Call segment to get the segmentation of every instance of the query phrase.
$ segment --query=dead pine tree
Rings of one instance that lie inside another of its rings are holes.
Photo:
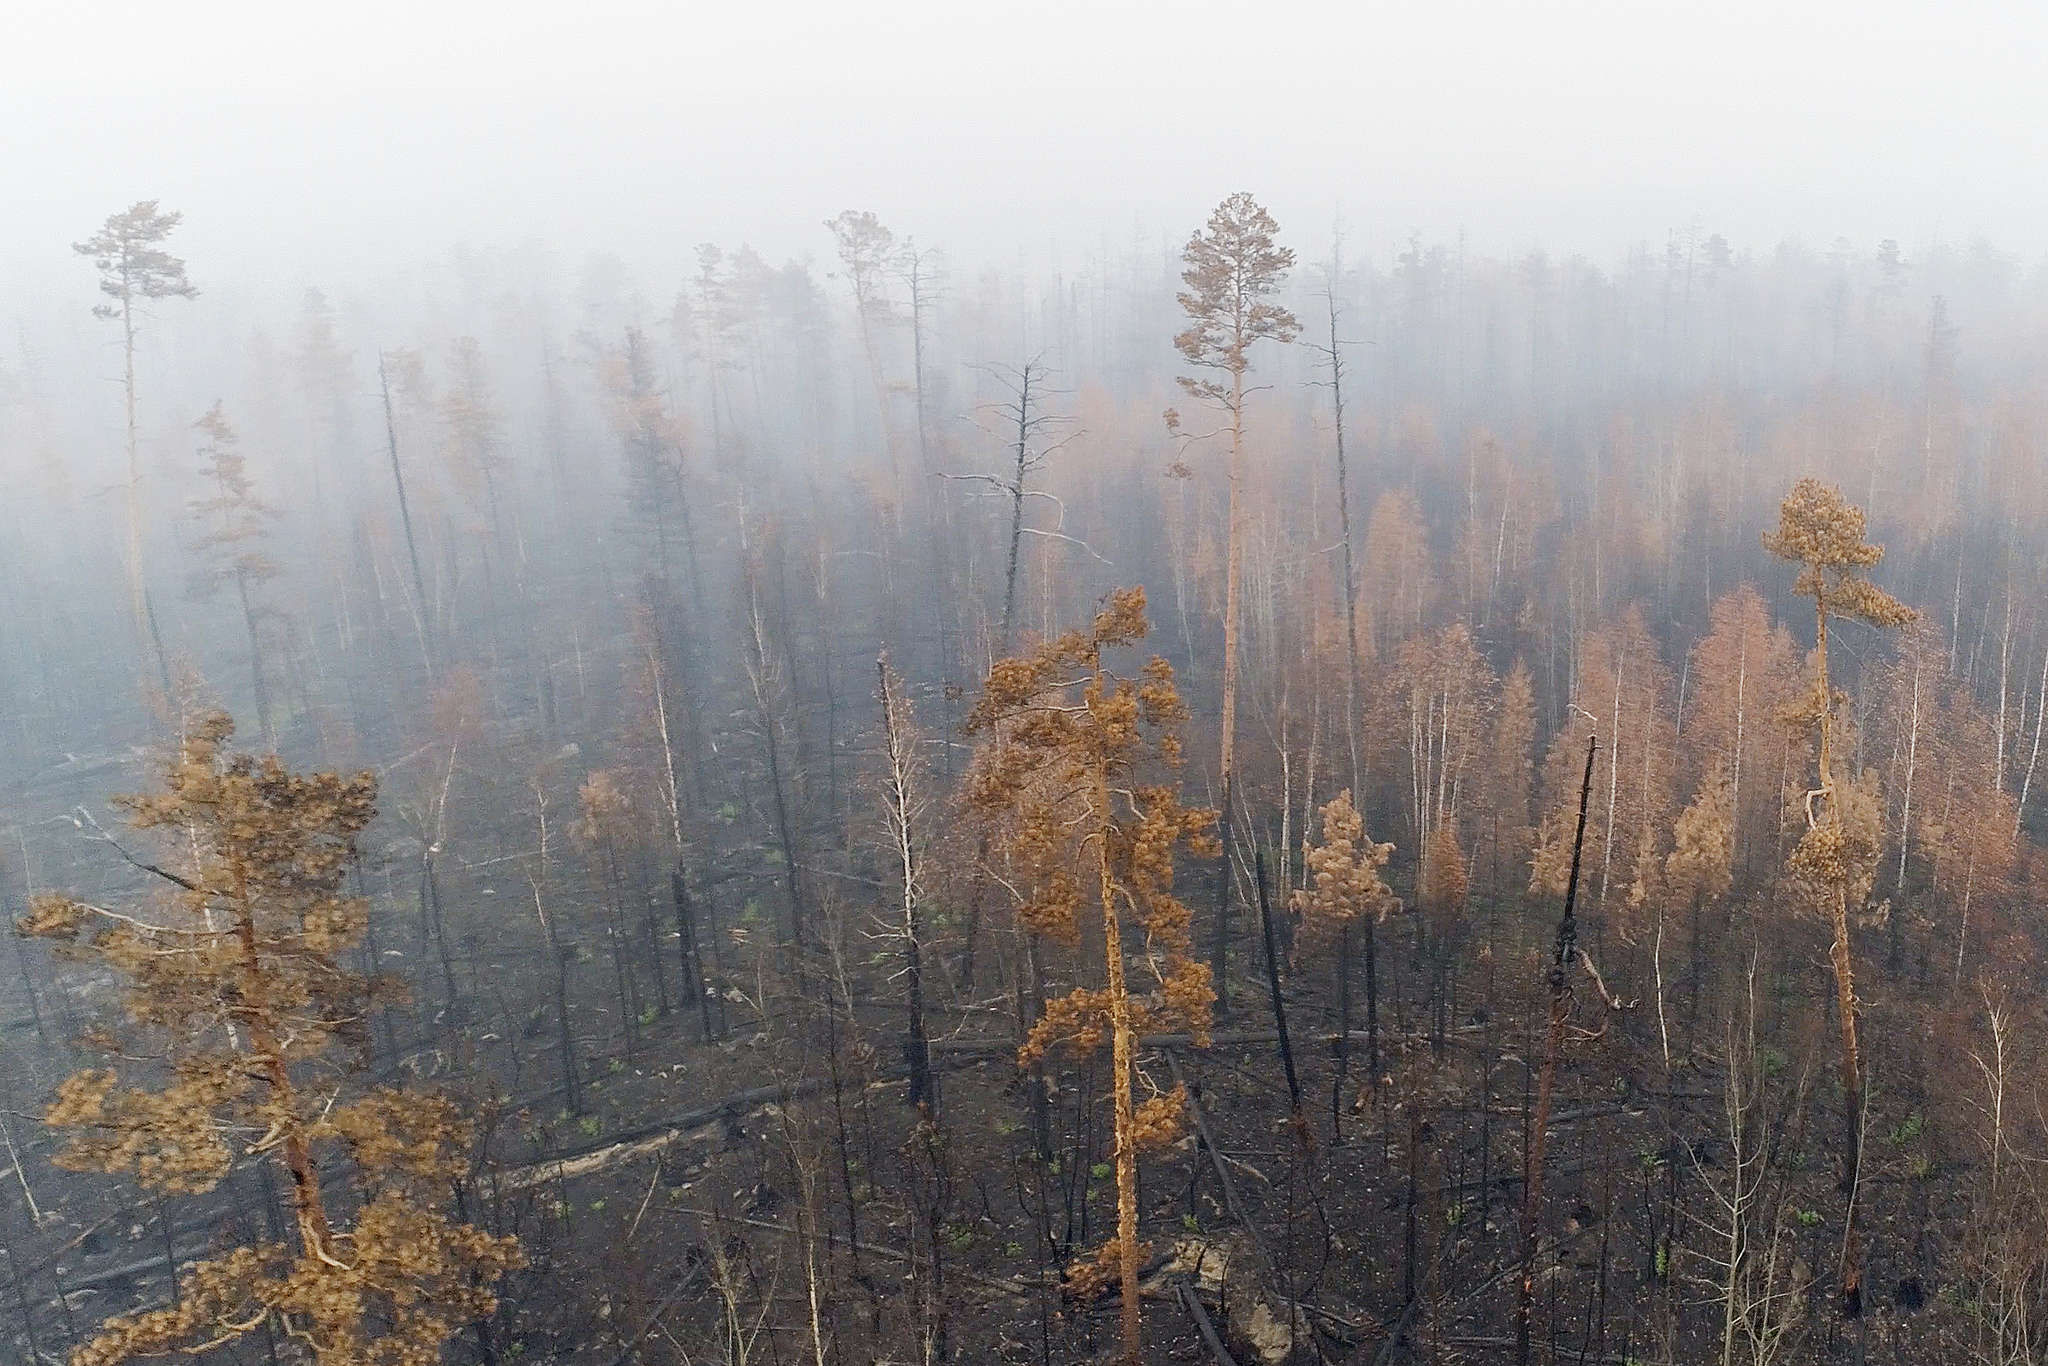
[[[1851,904],[1860,907],[1874,879],[1879,854],[1875,800],[1858,784],[1838,771],[1838,711],[1848,700],[1832,686],[1828,655],[1830,618],[1856,620],[1881,629],[1907,625],[1917,614],[1873,584],[1866,575],[1883,559],[1883,548],[1864,541],[1865,514],[1834,488],[1808,477],[1797,482],[1781,505],[1779,526],[1762,539],[1769,552],[1800,567],[1793,590],[1815,603],[1814,674],[1807,694],[1784,713],[1793,725],[1812,725],[1817,743],[1817,785],[1804,794],[1805,831],[1789,859],[1794,877],[1831,924],[1830,962],[1836,989],[1844,1115],[1839,1187],[1848,1197],[1840,1270],[1841,1307],[1845,1318],[1861,1316],[1861,1268],[1853,1202],[1859,1182],[1865,1098],[1850,936]]]
[[[1572,1007],[1571,969],[1578,952],[1575,914],[1587,813],[1590,800],[1597,736],[1588,740],[1571,864],[1563,910],[1557,928],[1549,976],[1550,1002],[1545,1047],[1538,1078],[1536,1099],[1525,1156],[1524,1199],[1520,1232],[1520,1262],[1516,1316],[1516,1359],[1519,1366],[1529,1362],[1546,1143],[1557,1068]]]
[[[290,1180],[291,1232],[186,1267],[174,1305],[115,1316],[72,1355],[75,1366],[112,1366],[136,1357],[205,1352],[260,1332],[316,1366],[435,1361],[449,1336],[495,1309],[489,1285],[521,1260],[517,1243],[447,1218],[437,1207],[452,1184],[466,1176],[468,1131],[452,1103],[430,1094],[374,1088],[350,1095],[339,1054],[364,1040],[367,1011],[385,986],[345,967],[364,933],[366,906],[342,892],[357,837],[373,817],[376,787],[372,774],[292,773],[277,760],[227,752],[233,722],[218,712],[189,722],[159,792],[122,800],[136,827],[166,835],[161,861],[133,860],[169,890],[126,910],[55,895],[38,897],[21,929],[67,942],[125,979],[126,1038],[99,1035],[115,1066],[82,1071],[64,1081],[44,1118],[69,1138],[57,1161],[74,1170],[129,1174],[152,1193],[210,1193],[247,1161],[276,1162]],[[135,1084],[120,1064],[151,1056],[164,1067]]]
[[[1165,413],[1169,430],[1188,440],[1226,433],[1229,439],[1227,532],[1219,767],[1221,862],[1209,961],[1220,1014],[1228,1011],[1227,961],[1235,880],[1231,848],[1234,816],[1235,728],[1238,694],[1242,562],[1246,520],[1246,400],[1257,388],[1247,386],[1250,347],[1262,339],[1290,343],[1300,330],[1293,314],[1272,300],[1295,262],[1293,251],[1276,245],[1277,222],[1250,194],[1239,192],[1224,200],[1184,247],[1182,278],[1187,288],[1176,296],[1191,325],[1174,338],[1181,356],[1203,374],[1178,378],[1184,392],[1219,418],[1221,425],[1213,432],[1187,432],[1176,409]]]
[[[1100,915],[1104,986],[1080,986],[1048,1004],[1020,1048],[1019,1063],[1032,1067],[1058,1047],[1082,1058],[1111,1043],[1117,1232],[1093,1259],[1069,1267],[1069,1287],[1084,1298],[1115,1280],[1121,1287],[1122,1358],[1128,1366],[1141,1362],[1137,1165],[1139,1153],[1176,1140],[1186,1095],[1179,1086],[1137,1101],[1136,1041],[1145,1033],[1177,1025],[1206,1043],[1212,997],[1207,968],[1193,957],[1192,912],[1172,894],[1176,850],[1213,857],[1213,811],[1182,806],[1177,782],[1165,781],[1180,756],[1178,729],[1187,717],[1167,662],[1155,656],[1136,677],[1117,673],[1104,659],[1107,650],[1134,645],[1148,633],[1142,588],[1114,591],[1087,630],[1070,631],[1021,656],[996,661],[966,726],[985,740],[970,776],[969,804],[997,824],[1020,897],[1017,916],[1030,929],[1079,947],[1085,909]],[[1142,998],[1129,985],[1124,919],[1128,913],[1145,940],[1141,963],[1153,979]]]

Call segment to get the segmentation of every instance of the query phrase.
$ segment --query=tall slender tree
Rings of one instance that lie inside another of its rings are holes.
[[[1844,1130],[1840,1172],[1843,1191],[1853,1194],[1858,1184],[1865,1096],[1850,938],[1851,901],[1859,905],[1874,879],[1879,851],[1874,823],[1848,818],[1856,784],[1842,772],[1837,742],[1846,697],[1834,687],[1829,664],[1829,622],[1834,619],[1856,620],[1882,629],[1903,626],[1917,614],[1871,582],[1867,575],[1883,558],[1882,548],[1865,540],[1865,514],[1829,485],[1804,477],[1783,500],[1778,527],[1763,537],[1767,550],[1799,567],[1793,590],[1814,602],[1816,630],[1812,680],[1807,695],[1786,714],[1796,723],[1812,727],[1817,741],[1817,782],[1802,799],[1807,828],[1791,856],[1791,869],[1829,920],[1832,932],[1830,959],[1836,988]],[[1861,1312],[1861,1271],[1851,1200],[1842,1242],[1841,1289],[1845,1314]]]
[[[1578,948],[1576,910],[1583,847],[1598,744],[1595,735],[1587,740],[1568,870],[1563,887],[1564,899],[1547,976],[1549,1007],[1543,1051],[1538,1072],[1533,1116],[1528,1123],[1519,1240],[1520,1272],[1516,1305],[1516,1359],[1519,1366],[1529,1363],[1548,1134],[1556,1075],[1573,1004],[1572,973],[1583,952]]]
[[[167,698],[171,691],[167,659],[148,594],[144,557],[144,500],[139,448],[135,362],[138,313],[144,305],[159,299],[196,297],[198,291],[187,279],[184,262],[161,246],[182,221],[181,212],[160,210],[158,200],[142,200],[107,218],[96,235],[73,246],[75,252],[92,260],[100,275],[99,290],[111,301],[94,306],[94,316],[119,322],[122,329],[127,470],[127,526],[126,563],[133,615],[139,627],[146,629],[156,653]]]
[[[1239,628],[1246,492],[1246,407],[1251,347],[1260,340],[1291,342],[1300,330],[1294,315],[1273,299],[1295,261],[1294,252],[1277,244],[1278,223],[1249,194],[1240,192],[1225,199],[1183,248],[1183,291],[1176,296],[1191,324],[1174,338],[1177,350],[1200,373],[1178,379],[1183,392],[1219,416],[1229,440],[1228,507],[1219,769],[1221,863],[1210,959],[1219,1010],[1228,1011],[1227,960],[1235,882],[1232,855]],[[1169,429],[1182,431],[1179,413],[1168,410]]]
[[[921,738],[903,680],[891,670],[885,654],[877,659],[878,697],[882,712],[884,745],[879,779],[888,862],[900,889],[900,919],[890,932],[901,941],[908,1022],[905,1039],[905,1057],[909,1076],[908,1101],[914,1106],[936,1107],[924,1013],[925,910],[924,829],[930,803],[925,791],[929,776],[918,751]]]
[[[1328,386],[1331,392],[1338,502],[1342,548],[1342,565],[1347,657],[1346,694],[1346,731],[1353,789],[1365,791],[1359,732],[1359,711],[1362,680],[1358,616],[1358,594],[1350,500],[1350,481],[1346,444],[1343,353],[1338,331],[1339,309],[1335,293],[1341,273],[1341,257],[1334,247],[1324,291],[1328,325],[1327,344],[1314,348],[1322,354],[1328,367]]]

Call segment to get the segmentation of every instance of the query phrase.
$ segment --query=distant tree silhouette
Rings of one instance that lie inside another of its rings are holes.
[[[127,469],[127,568],[132,609],[136,623],[147,630],[155,650],[166,698],[171,692],[168,664],[148,593],[143,555],[145,503],[138,440],[135,352],[138,312],[143,305],[162,298],[195,298],[198,292],[186,277],[184,262],[161,247],[182,220],[182,213],[160,210],[158,200],[145,200],[107,218],[97,234],[73,246],[75,252],[92,260],[100,275],[100,292],[112,301],[95,306],[94,316],[119,322],[122,328]]]

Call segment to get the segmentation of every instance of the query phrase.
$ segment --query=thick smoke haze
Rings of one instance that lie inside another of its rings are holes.
[[[0,0],[0,1364],[238,1366],[1263,1366],[2040,1364],[2048,1311],[2048,590],[2048,9],[2037,0],[1336,1],[697,0]]]
[[[1385,248],[1413,230],[1506,251],[1541,243],[1603,257],[1699,222],[1743,245],[1894,238],[1913,248],[1985,234],[2027,258],[2042,250],[2048,191],[2036,170],[2048,21],[2039,6],[2004,4],[1405,3],[1348,5],[906,4],[366,4],[312,9],[237,3],[154,5],[15,0],[0,49],[0,163],[12,192],[0,239],[6,296],[46,300],[63,271],[49,252],[119,203],[147,193],[183,207],[192,259],[233,258],[242,277],[359,279],[464,242],[488,250],[537,239],[571,255],[602,249],[651,266],[698,239],[747,240],[772,257],[817,249],[815,223],[853,201],[965,257],[1080,251],[1109,235],[1178,233],[1220,185],[1257,184],[1282,220],[1314,238],[1341,214],[1360,249]]]

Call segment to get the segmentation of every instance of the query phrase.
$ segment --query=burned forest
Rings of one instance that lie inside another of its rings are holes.
[[[1413,230],[1358,201],[1342,222],[1212,182],[1182,215],[1086,224],[1053,248],[1012,250],[859,207],[649,250],[386,243],[376,269],[246,275],[203,198],[120,200],[45,241],[0,355],[0,1361],[274,1366],[723,1366],[2028,1363],[2048,1360],[2048,767],[2048,269],[1986,236],[1757,238],[1701,220],[1611,251]]]

